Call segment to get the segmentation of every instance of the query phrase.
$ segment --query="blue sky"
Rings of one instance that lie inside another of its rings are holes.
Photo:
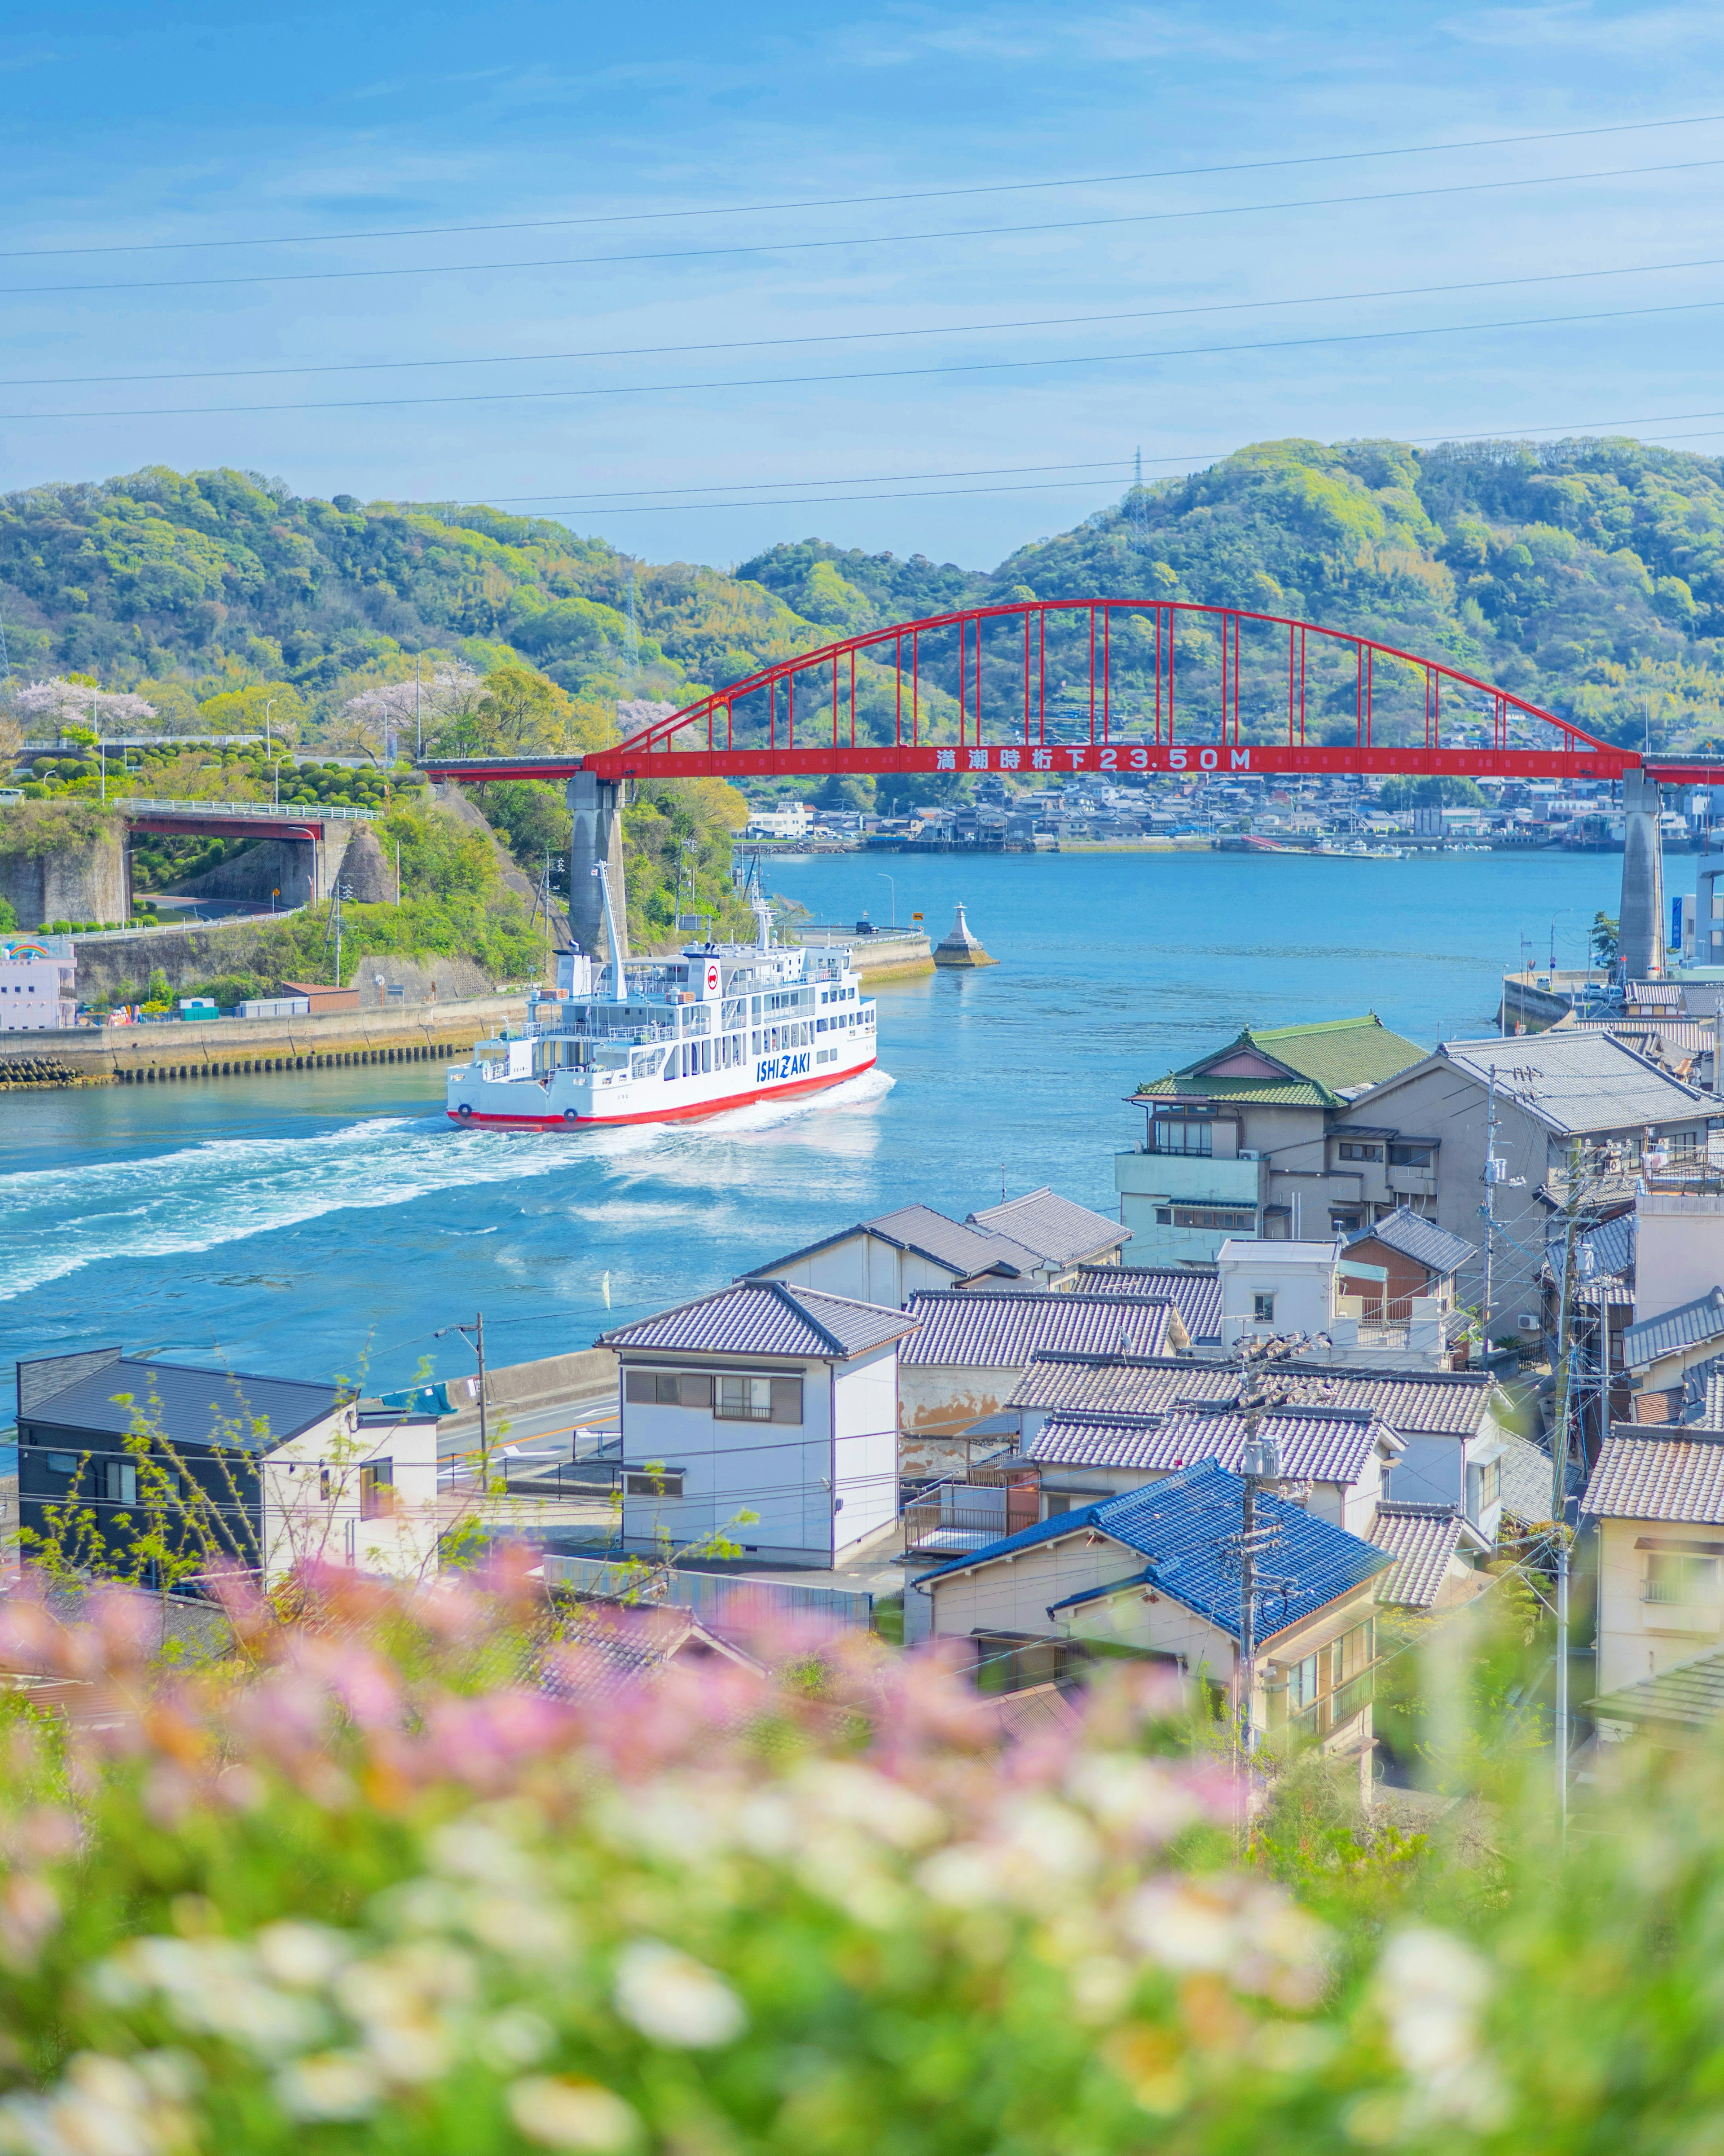
[[[808,536],[983,566],[1118,497],[1140,447],[1147,477],[1190,469],[1253,439],[1598,429],[1724,449],[1723,258],[1724,10],[1704,6],[1468,5],[876,6],[824,10],[546,5],[223,8],[91,6],[0,23],[9,151],[0,335],[0,490],[167,465],[249,467],[321,495],[489,501],[558,514],[644,557],[734,563],[773,540]]]

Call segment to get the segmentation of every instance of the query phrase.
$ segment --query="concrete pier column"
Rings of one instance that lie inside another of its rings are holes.
[[[573,825],[571,844],[569,915],[572,934],[582,952],[608,963],[609,957],[599,884],[592,870],[601,863],[607,867],[613,909],[627,956],[626,897],[624,882],[620,786],[583,770],[567,781],[567,799]]]
[[[1619,966],[1624,980],[1655,980],[1664,975],[1665,942],[1664,886],[1660,829],[1661,796],[1657,780],[1638,770],[1624,774],[1623,784],[1625,838],[1619,921]]]

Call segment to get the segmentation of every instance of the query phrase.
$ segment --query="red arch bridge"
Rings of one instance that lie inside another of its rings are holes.
[[[1038,599],[1024,597],[873,629],[783,657],[660,718],[616,745],[582,755],[428,758],[428,775],[467,783],[515,778],[566,778],[576,825],[570,882],[576,934],[596,944],[597,917],[588,919],[589,863],[622,858],[614,813],[617,786],[628,779],[952,773],[1118,773],[1405,775],[1625,781],[1628,798],[1655,808],[1659,782],[1724,781],[1724,757],[1658,758],[1596,738],[1568,719],[1442,660],[1417,655],[1364,635],[1264,612],[1168,599]],[[1639,908],[1628,898],[1634,844],[1625,860],[1624,945]]]

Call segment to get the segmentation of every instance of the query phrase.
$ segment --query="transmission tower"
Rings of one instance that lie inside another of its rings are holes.
[[[1134,483],[1126,498],[1126,512],[1128,542],[1135,552],[1149,552],[1152,545],[1147,512],[1147,500],[1143,488],[1141,446],[1134,455]]]

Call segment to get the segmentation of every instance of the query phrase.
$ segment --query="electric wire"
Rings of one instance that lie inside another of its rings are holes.
[[[1424,285],[1089,314],[686,343],[398,360],[389,359],[103,375],[0,377],[0,388],[264,379],[342,373],[418,371],[452,367],[545,364],[576,361],[747,351],[955,336],[1201,316],[1302,306],[1348,304],[1406,297],[1439,296],[1573,281],[1662,274],[1724,266],[1723,256]]]
[[[1724,113],[1518,135],[1232,163],[858,196],[813,198],[736,205],[706,205],[679,209],[595,213],[577,217],[485,223],[387,228],[335,233],[249,236],[241,239],[91,244],[0,250],[0,260],[299,244],[340,244],[373,239],[467,234],[793,212],[808,209],[931,201],[1220,175],[1418,155],[1437,154],[1715,124]]]
[[[1628,177],[1658,177],[1718,167],[1724,157],[1644,167],[1613,168],[1340,196],[1156,211],[1024,224],[755,243],[727,247],[504,261],[265,272],[208,277],[95,281],[75,284],[0,286],[0,296],[17,297],[118,291],[139,292],[515,272],[565,268],[587,268],[917,244],[954,239],[993,239],[1314,209],[1454,198]]]
[[[1239,356],[1260,352],[1398,341],[1414,338],[1475,335],[1688,314],[1724,307],[1723,299],[1556,316],[1508,318],[1485,322],[1440,325],[1260,341],[1249,343],[939,363],[906,368],[850,370],[843,372],[763,377],[721,377],[660,382],[592,385],[535,391],[498,391],[204,407],[151,407],[0,413],[0,421],[18,424],[156,417],[244,416],[285,413],[392,409],[686,394],[695,392],[837,385],[867,381],[894,381],[1151,362],[1190,357]]]

